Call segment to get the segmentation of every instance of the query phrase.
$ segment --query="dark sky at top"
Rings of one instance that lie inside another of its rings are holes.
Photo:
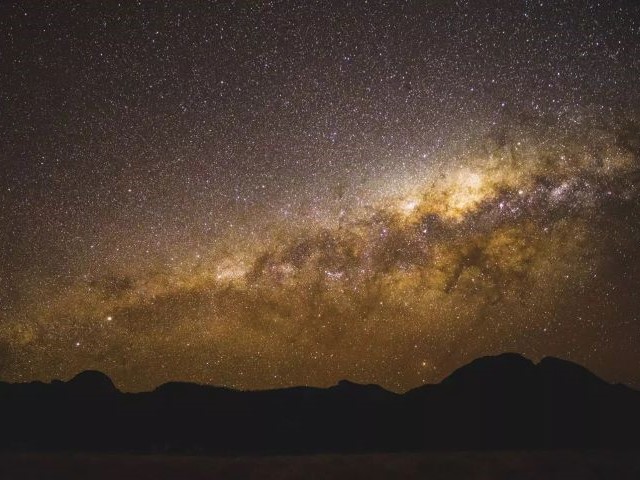
[[[640,386],[640,248],[640,3],[631,0],[591,1],[426,1],[324,2],[3,1],[0,10],[0,379],[15,381],[69,377],[87,367],[106,371],[124,390],[146,389],[173,378],[253,389],[295,384],[328,385],[342,378],[379,383],[396,391],[440,379],[461,363],[481,355],[511,350],[536,358],[551,354],[580,362],[609,379]]]

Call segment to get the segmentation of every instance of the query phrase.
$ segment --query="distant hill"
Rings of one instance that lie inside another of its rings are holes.
[[[401,395],[390,392],[376,385],[364,385],[343,381],[330,388],[299,387],[264,391],[246,392],[225,388],[177,382],[165,384],[150,392],[132,394],[119,392],[107,376],[96,371],[84,372],[67,382],[9,384],[0,382],[0,448],[6,450],[59,450],[218,453],[289,453],[399,451],[434,449],[609,448],[640,446],[640,393],[625,386],[609,384],[579,365],[555,358],[546,358],[537,364],[517,354],[480,358],[457,370],[439,384],[422,386]]]

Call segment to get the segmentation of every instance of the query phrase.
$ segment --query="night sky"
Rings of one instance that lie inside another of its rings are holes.
[[[478,356],[514,350],[536,360],[549,354],[581,363],[608,380],[640,387],[640,3],[634,0],[300,1],[175,2],[171,1],[1,1],[0,5],[0,379],[10,381],[66,379],[85,369],[103,370],[125,391],[147,390],[171,379],[255,389],[303,384],[325,386],[345,378],[400,391],[441,378]]]

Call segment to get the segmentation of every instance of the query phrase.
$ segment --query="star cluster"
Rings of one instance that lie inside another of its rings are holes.
[[[106,371],[125,390],[141,390],[175,378],[251,389],[298,384],[329,385],[342,378],[378,383],[398,391],[440,379],[458,365],[477,356],[509,350],[535,357],[553,355],[576,360],[612,380],[638,385],[640,261],[640,89],[640,8],[634,1],[487,2],[206,2],[180,5],[172,2],[4,2],[0,7],[0,131],[0,241],[0,377],[11,381],[68,377],[87,367]]]

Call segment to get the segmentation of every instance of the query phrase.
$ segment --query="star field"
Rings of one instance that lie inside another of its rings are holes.
[[[84,369],[102,369],[124,390],[144,390],[169,380],[186,380],[252,389],[298,384],[329,385],[344,377],[400,391],[442,378],[458,365],[482,355],[514,350],[534,358],[552,355],[582,363],[609,380],[639,386],[640,298],[640,191],[640,6],[634,1],[433,1],[291,2],[2,2],[0,12],[0,379],[15,381],[67,378]]]

